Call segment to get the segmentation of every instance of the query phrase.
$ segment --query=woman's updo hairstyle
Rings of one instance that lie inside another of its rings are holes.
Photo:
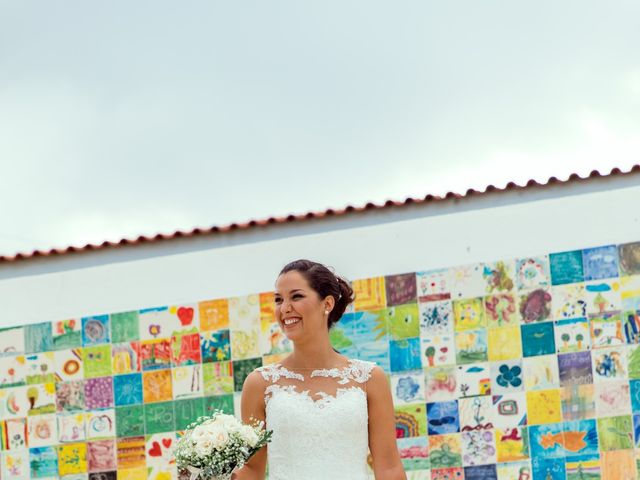
[[[330,295],[334,297],[335,301],[335,306],[331,311],[328,318],[328,328],[330,328],[339,321],[349,304],[353,302],[355,298],[353,290],[346,280],[336,275],[324,265],[319,263],[304,259],[300,259],[289,263],[281,270],[280,275],[284,274],[291,271],[297,271],[306,279],[312,289],[323,299]]]

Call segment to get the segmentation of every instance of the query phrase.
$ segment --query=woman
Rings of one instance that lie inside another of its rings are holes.
[[[373,363],[344,357],[332,348],[328,330],[338,321],[354,298],[350,285],[321,264],[307,260],[297,260],[285,266],[277,279],[275,293],[275,316],[284,333],[293,343],[294,351],[280,363],[259,368],[247,376],[243,388],[241,406],[243,422],[253,419],[265,420],[267,428],[273,431],[272,442],[256,454],[233,478],[239,480],[264,479],[268,459],[270,480],[327,480],[367,480],[367,453],[371,452],[376,480],[398,480],[406,478],[396,445],[394,412],[390,390],[384,371]]]

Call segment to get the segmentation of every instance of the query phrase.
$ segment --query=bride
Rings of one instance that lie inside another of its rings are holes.
[[[241,408],[243,421],[248,422],[253,418],[265,421],[267,429],[273,430],[272,442],[253,456],[232,478],[239,480],[264,479],[267,462],[270,480],[367,480],[367,455],[370,450],[375,478],[387,480],[406,479],[396,444],[394,412],[390,390],[384,371],[374,363],[345,357],[332,348],[329,338],[329,329],[340,319],[346,308],[353,300],[353,291],[347,282],[321,264],[307,260],[299,260],[285,265],[277,279],[275,291],[275,316],[284,333],[294,344],[293,352],[280,363],[260,367],[248,375],[243,385]]]

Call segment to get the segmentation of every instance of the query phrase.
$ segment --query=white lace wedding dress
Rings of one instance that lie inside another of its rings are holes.
[[[368,415],[366,385],[375,363],[350,358],[348,366],[341,368],[290,371],[279,364],[263,366],[257,369],[268,383],[265,391],[266,413],[266,427],[273,431],[272,441],[268,445],[269,480],[369,480],[366,462],[368,451]]]

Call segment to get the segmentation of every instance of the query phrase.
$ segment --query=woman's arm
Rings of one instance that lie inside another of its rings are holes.
[[[255,420],[260,420],[265,421],[265,408],[264,397],[265,383],[260,373],[255,371],[247,376],[243,385],[241,401],[241,414],[243,423],[251,423]],[[264,446],[250,458],[243,468],[234,473],[232,480],[264,480],[267,460],[267,446]]]
[[[407,480],[397,447],[395,428],[395,415],[390,388],[385,373],[381,368],[376,366],[372,369],[371,377],[367,383],[368,412],[369,420],[369,448],[372,456],[375,478],[382,480]]]

